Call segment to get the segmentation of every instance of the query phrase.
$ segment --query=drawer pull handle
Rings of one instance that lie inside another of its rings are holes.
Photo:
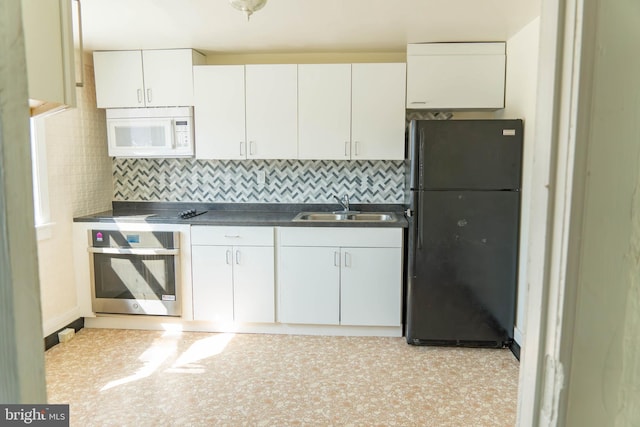
[[[239,238],[242,236],[238,235],[226,235],[225,233],[224,237],[227,238]]]

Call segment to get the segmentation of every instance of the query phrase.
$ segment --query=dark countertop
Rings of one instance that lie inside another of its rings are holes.
[[[279,204],[257,203],[195,203],[173,202],[113,202],[112,210],[75,218],[73,222],[123,222],[134,223],[141,222],[148,223],[233,226],[283,226],[306,227],[383,227],[406,228],[408,224],[404,214],[404,206],[400,204],[352,204],[350,209],[364,212],[394,212],[398,221],[384,222],[346,221],[327,222],[313,221],[291,221],[299,212],[332,212],[342,208],[336,204]],[[181,219],[177,214],[188,209],[196,209],[197,212],[206,211],[206,213],[187,219]]]

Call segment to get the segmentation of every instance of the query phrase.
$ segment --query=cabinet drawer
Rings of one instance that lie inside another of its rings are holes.
[[[280,246],[313,246],[318,247],[322,246],[337,247],[402,247],[402,228],[337,228],[315,227],[296,227],[286,228],[284,227],[279,229],[279,238]]]
[[[274,236],[273,227],[253,227],[199,226],[191,226],[191,239],[192,245],[238,245],[243,246],[272,246],[274,242]]]

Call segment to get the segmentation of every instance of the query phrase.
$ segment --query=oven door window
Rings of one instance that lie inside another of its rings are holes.
[[[175,273],[175,255],[130,255],[94,254],[94,268],[95,294],[96,298],[123,299],[139,299],[150,300],[175,301],[176,292]]]

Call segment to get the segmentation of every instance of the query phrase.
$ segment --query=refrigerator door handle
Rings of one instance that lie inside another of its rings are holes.
[[[414,216],[417,216],[416,227],[417,247],[422,250],[423,246],[423,228],[424,206],[424,195],[422,191],[417,192],[418,201],[417,212],[414,212]]]

